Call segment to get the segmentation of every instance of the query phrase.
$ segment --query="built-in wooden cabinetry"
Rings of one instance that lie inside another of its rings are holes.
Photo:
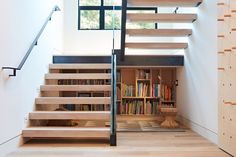
[[[176,68],[149,68],[127,67],[125,68],[119,68],[117,72],[117,111],[118,115],[136,116],[158,116],[160,113],[160,107],[176,107],[176,83],[177,85],[176,76]]]

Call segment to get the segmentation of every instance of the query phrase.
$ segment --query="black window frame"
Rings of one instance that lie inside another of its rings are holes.
[[[113,30],[111,29],[105,29],[105,11],[110,10],[117,10],[121,11],[122,7],[120,6],[114,6],[114,9],[113,6],[104,6],[104,0],[101,0],[101,5],[99,6],[80,6],[80,2],[79,1],[81,0],[78,0],[78,30]],[[80,19],[81,13],[79,12],[83,10],[98,10],[100,15],[99,18],[99,29],[81,29],[80,21],[81,21]],[[140,11],[138,10],[143,10],[147,11],[148,10],[152,10],[156,13],[158,13],[158,8],[156,7],[127,7],[127,10],[135,10]],[[158,25],[159,24],[155,23],[155,29],[158,29]],[[117,30],[121,30],[121,28],[119,29],[115,29]]]

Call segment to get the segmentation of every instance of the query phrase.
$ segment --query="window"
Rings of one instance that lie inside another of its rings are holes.
[[[121,0],[116,0],[115,2],[114,12],[113,10],[112,1],[114,0],[78,0],[79,9],[78,18],[78,29],[81,30],[111,30],[113,27],[113,13],[114,15],[114,25],[117,30],[121,28]],[[127,23],[127,28],[144,28],[148,29],[153,28],[157,28],[157,24],[149,23]],[[137,7],[135,8],[126,8],[128,9],[128,13],[130,12],[135,13],[133,12],[146,13],[157,13],[157,8],[143,8]]]

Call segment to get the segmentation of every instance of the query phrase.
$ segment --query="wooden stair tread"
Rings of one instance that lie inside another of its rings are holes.
[[[22,131],[22,135],[23,137],[38,138],[109,138],[110,134],[110,128],[108,127],[90,128],[92,127],[87,128],[83,127],[84,128],[74,127],[28,127]]]
[[[32,120],[43,120],[47,119],[54,120],[58,119],[62,120],[71,119],[88,120],[90,119],[95,120],[109,120],[110,116],[110,111],[34,111],[36,112],[31,112],[29,115],[29,119]]]
[[[45,75],[45,79],[69,79],[67,80],[76,79],[93,79],[98,80],[111,79],[111,74],[105,73],[84,73],[70,74],[64,73],[60,73],[58,74],[47,74]]]
[[[111,98],[109,97],[38,97],[40,98],[36,98],[35,101],[36,104],[111,104]]]
[[[126,43],[126,48],[137,49],[184,49],[188,47],[188,44],[186,43]]]
[[[167,37],[165,36],[170,37],[179,37],[188,36],[192,34],[192,30],[190,29],[127,29],[126,32],[127,35],[132,36],[138,36],[142,37],[146,36],[147,37],[152,36],[159,37],[157,36],[164,37],[162,36]]]
[[[147,22],[170,23],[189,23],[194,22],[197,18],[197,14],[172,14],[164,13],[160,14],[144,13],[146,14],[140,13],[128,13],[127,16],[127,20],[131,22]]]
[[[44,85],[40,87],[41,91],[111,91],[111,85]]]
[[[170,7],[196,7],[202,3],[202,0],[127,0],[128,5],[131,6],[149,6],[147,7],[152,6],[153,8],[153,6]]]
[[[49,69],[111,69],[111,64],[50,64],[49,67]]]

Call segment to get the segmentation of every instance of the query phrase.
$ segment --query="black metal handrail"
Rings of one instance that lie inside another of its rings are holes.
[[[112,86],[111,99],[111,119],[111,123],[110,128],[111,126],[110,140],[110,144],[111,146],[115,146],[117,145],[116,126],[116,96],[117,98],[116,91],[116,60],[115,43],[115,20],[114,15],[115,7],[113,4],[113,14],[112,18],[113,24],[113,43],[112,48],[111,63],[112,67],[111,68],[111,76],[112,74],[111,81]]]
[[[44,24],[37,35],[32,43],[29,48],[25,55],[18,66],[19,67],[2,67],[3,70],[7,69],[9,70],[13,70],[13,72],[10,76],[9,74],[10,78],[12,76],[16,76],[16,72],[17,70],[21,70],[27,59],[31,53],[34,47],[37,46],[38,42],[38,41],[40,37],[47,25],[49,21],[51,21],[53,13],[56,11],[60,11],[60,8],[58,6],[54,6],[52,10],[46,20]]]
[[[126,34],[126,26],[127,10],[127,0],[122,0],[122,13],[121,28],[121,60],[124,60],[125,50]]]
[[[111,146],[116,146],[116,110],[117,112],[116,105],[116,96],[117,98],[116,91],[116,55],[113,49],[112,58],[111,56],[112,66],[112,85],[111,102],[111,131],[110,142]]]

